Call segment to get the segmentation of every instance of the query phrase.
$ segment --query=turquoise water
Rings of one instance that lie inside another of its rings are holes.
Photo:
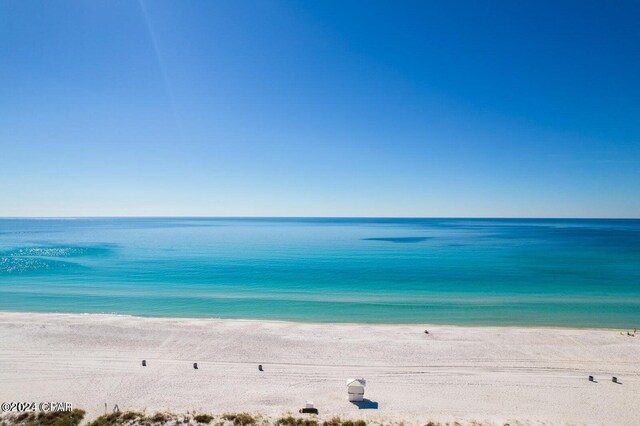
[[[434,323],[480,325],[533,325],[595,327],[640,327],[640,220],[411,219],[361,219],[99,218],[95,219],[0,219],[0,311],[110,313],[157,316],[245,318],[309,321],[395,323]]]

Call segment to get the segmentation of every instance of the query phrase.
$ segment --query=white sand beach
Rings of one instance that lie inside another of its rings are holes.
[[[621,335],[619,330],[597,330],[399,325],[314,324],[266,321],[144,318],[107,315],[0,313],[0,401],[68,401],[88,412],[88,419],[104,414],[104,403],[125,410],[185,412],[191,410],[214,413],[247,411],[272,416],[295,412],[308,400],[313,400],[322,417],[335,416],[381,422],[396,420],[422,425],[429,421],[481,421],[493,424],[539,424],[640,425],[640,337]],[[367,380],[366,397],[379,408],[361,409],[347,401],[345,379],[362,376]],[[587,376],[594,375],[597,383],[588,382]],[[611,382],[614,374],[622,384]],[[147,359],[147,367],[140,366],[143,359]],[[258,363],[264,366],[264,372],[258,371]]]

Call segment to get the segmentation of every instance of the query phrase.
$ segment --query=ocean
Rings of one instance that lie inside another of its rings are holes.
[[[640,220],[490,219],[251,218],[122,218],[18,219],[0,219],[0,310],[28,312],[105,313],[146,316],[231,318],[334,322],[640,328]]]

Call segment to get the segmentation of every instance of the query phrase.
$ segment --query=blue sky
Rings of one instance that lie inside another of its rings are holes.
[[[9,0],[0,2],[0,216],[169,215],[222,216],[448,216],[539,217],[640,217],[640,1],[363,2],[337,1],[56,1]]]

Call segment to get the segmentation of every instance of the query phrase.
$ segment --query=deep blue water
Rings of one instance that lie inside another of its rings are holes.
[[[198,218],[98,218],[94,219],[0,219],[0,311],[92,312],[158,316],[247,318],[310,321],[397,323],[437,323],[479,325],[538,325],[592,327],[640,327],[640,220],[430,219],[314,219],[286,218],[270,219]]]

